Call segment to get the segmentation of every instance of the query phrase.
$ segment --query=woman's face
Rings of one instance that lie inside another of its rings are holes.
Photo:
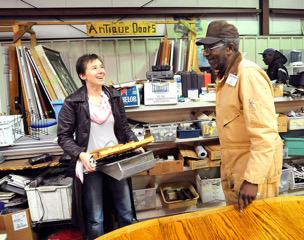
[[[80,74],[81,79],[85,80],[87,85],[94,86],[102,86],[105,82],[106,76],[106,72],[104,68],[103,63],[98,59],[96,59],[91,61],[87,63],[85,74]]]

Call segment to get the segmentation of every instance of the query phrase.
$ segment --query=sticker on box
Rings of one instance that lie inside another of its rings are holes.
[[[28,228],[28,223],[26,215],[26,212],[20,212],[22,213],[13,214],[12,216],[12,220],[14,228],[14,232],[15,231],[23,229]]]

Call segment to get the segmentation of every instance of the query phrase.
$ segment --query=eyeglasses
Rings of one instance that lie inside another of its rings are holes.
[[[208,47],[206,48],[202,48],[201,51],[204,52],[210,52],[215,49],[224,45],[223,43],[218,45],[217,45],[210,48]]]

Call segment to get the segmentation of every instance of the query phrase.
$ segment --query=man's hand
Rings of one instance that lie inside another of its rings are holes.
[[[244,180],[243,184],[242,184],[240,189],[238,201],[239,209],[240,212],[243,212],[243,208],[244,208],[251,204],[254,199],[256,198],[258,190],[258,186],[257,184],[253,184]]]
[[[95,168],[92,168],[90,163],[90,159],[92,156],[92,155],[86,152],[81,152],[79,156],[79,158],[82,162],[85,168],[88,172],[91,172],[95,171]]]

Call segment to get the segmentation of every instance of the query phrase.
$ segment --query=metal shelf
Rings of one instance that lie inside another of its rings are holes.
[[[155,111],[172,110],[187,109],[191,109],[209,107],[215,107],[216,104],[215,101],[209,102],[203,101],[200,101],[196,102],[178,102],[177,104],[173,105],[162,105],[150,106],[140,105],[139,107],[127,108],[126,109],[126,113],[141,112]],[[300,97],[293,98],[289,97],[275,97],[274,100],[275,103],[287,102],[304,101],[304,95]]]

